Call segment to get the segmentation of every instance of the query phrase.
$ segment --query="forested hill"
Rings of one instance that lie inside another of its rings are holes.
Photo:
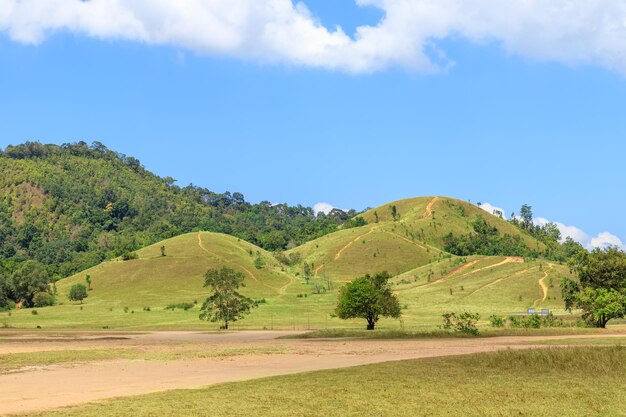
[[[59,146],[28,142],[22,145],[9,146],[0,154],[0,276],[9,276],[27,264],[28,271],[39,271],[57,279],[97,264],[105,259],[118,256],[169,237],[196,230],[228,233],[270,250],[286,249],[334,231],[355,213],[335,210],[328,215],[315,216],[312,208],[265,202],[249,204],[240,193],[217,193],[195,186],[178,187],[170,177],[162,178],[146,170],[137,159],[113,152],[97,141],[90,145],[80,142]]]

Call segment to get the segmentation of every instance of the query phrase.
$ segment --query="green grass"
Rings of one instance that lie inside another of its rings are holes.
[[[531,238],[504,221],[462,201],[444,198],[423,197],[396,202],[401,219],[394,222],[388,213],[388,206],[378,207],[380,223],[374,223],[372,211],[363,214],[371,223],[363,227],[341,230],[291,250],[302,257],[302,262],[290,267],[280,264],[273,255],[249,243],[231,236],[206,232],[185,234],[156,244],[138,251],[139,259],[127,261],[116,260],[104,263],[57,283],[59,306],[39,308],[36,316],[29,309],[0,313],[0,328],[89,329],[159,330],[164,329],[217,329],[220,324],[199,322],[199,307],[209,292],[203,288],[203,276],[208,268],[230,267],[244,274],[246,279],[245,295],[266,301],[247,318],[234,324],[234,329],[303,329],[350,328],[362,325],[359,320],[343,321],[332,317],[339,289],[347,282],[362,274],[387,270],[394,275],[392,286],[404,308],[402,321],[382,319],[378,326],[385,329],[417,329],[427,325],[433,328],[441,323],[441,315],[446,312],[467,310],[481,314],[484,325],[491,314],[506,316],[515,312],[524,312],[530,307],[550,309],[557,313],[564,313],[558,286],[560,279],[571,274],[566,266],[549,264],[544,261],[511,262],[510,258],[477,256],[464,259],[444,254],[441,250],[442,237],[449,232],[466,233],[476,214],[480,214],[507,233],[516,233],[535,245]],[[68,289],[75,283],[84,283],[87,273],[91,276],[92,290],[82,306],[67,300]],[[303,262],[311,263],[317,274],[308,285],[303,278]],[[195,304],[190,310],[165,310],[166,305],[182,303]],[[552,283],[545,298],[539,282]],[[314,282],[323,285],[325,292],[314,294]],[[261,269],[255,267],[257,256],[264,261]],[[161,257],[160,247],[165,245],[167,256]],[[435,214],[426,215],[429,203]]]
[[[369,331],[361,329],[328,329],[322,330],[312,331],[294,335],[283,336],[282,339],[309,339],[342,338],[383,339],[417,339],[440,338],[473,338],[477,336],[466,335],[445,330],[419,330],[415,331],[399,330],[394,329],[390,330],[379,330]],[[533,329],[511,328],[496,329],[492,328],[480,328],[480,333],[478,337],[524,336],[551,336],[574,335],[599,335],[604,334],[608,331],[605,329],[570,327],[562,328],[549,328]],[[604,340],[601,337],[597,340]]]
[[[252,415],[275,416],[481,416],[534,416],[538,415],[565,416],[623,416],[626,409],[626,397],[623,392],[626,369],[626,349],[618,347],[601,348],[571,348],[511,351],[455,357],[393,362],[343,369],[261,379],[245,382],[224,384],[204,389],[173,391],[136,397],[124,398],[34,415],[43,416],[138,416],[248,416]]]
[[[191,360],[240,356],[247,355],[264,355],[289,353],[289,348],[276,346],[266,347],[239,347],[195,349],[174,349],[147,351],[139,349],[122,348],[106,349],[61,350],[4,354],[0,355],[0,374],[31,367],[38,367],[99,361],[123,359],[164,361],[181,360]]]
[[[600,346],[615,345],[626,346],[626,337],[607,337],[603,338],[578,338],[555,340],[548,340],[533,342],[533,344],[554,345],[581,345]]]

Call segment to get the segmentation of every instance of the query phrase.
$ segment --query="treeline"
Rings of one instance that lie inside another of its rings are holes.
[[[54,146],[30,141],[22,145],[8,147],[0,153],[0,286],[15,299],[29,298],[15,293],[27,262],[28,270],[36,270],[40,276],[46,275],[52,281],[145,246],[183,233],[201,230],[228,233],[272,251],[287,249],[332,232],[357,213],[335,209],[327,215],[320,213],[316,215],[311,208],[264,202],[253,204],[247,202],[241,193],[217,193],[193,185],[179,187],[171,177],[162,178],[146,170],[137,159],[110,150],[97,141],[90,145],[82,142]]]
[[[444,237],[444,250],[458,256],[480,255],[493,256],[514,256],[534,258],[542,257],[551,260],[563,263],[567,262],[586,250],[579,243],[568,237],[561,243],[562,236],[556,224],[552,223],[547,223],[543,225],[538,225],[534,223],[532,210],[531,206],[524,204],[521,209],[519,218],[513,213],[509,222],[536,240],[537,244],[533,247],[529,247],[520,235],[502,234],[498,228],[488,223],[483,216],[478,215],[472,223],[473,232],[461,235],[450,233]]]

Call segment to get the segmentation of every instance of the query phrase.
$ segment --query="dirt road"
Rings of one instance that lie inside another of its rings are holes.
[[[0,354],[19,352],[105,348],[140,348],[146,350],[155,349],[166,351],[192,346],[203,349],[218,349],[226,347],[244,347],[250,351],[271,347],[287,353],[264,355],[252,354],[220,358],[166,361],[148,360],[117,360],[50,366],[27,371],[0,375],[0,414],[45,410],[115,397],[135,395],[181,388],[197,388],[219,383],[318,370],[339,368],[390,361],[465,354],[508,349],[523,349],[532,347],[532,340],[585,336],[523,337],[509,337],[470,339],[390,340],[275,340],[277,336],[289,333],[264,331],[221,334],[193,332],[163,332],[132,334],[71,333],[63,335],[19,334],[0,334]]]

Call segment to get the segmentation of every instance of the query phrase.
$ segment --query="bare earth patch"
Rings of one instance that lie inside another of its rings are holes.
[[[145,352],[145,358],[100,361],[58,364],[47,367],[35,367],[16,373],[0,375],[0,414],[40,411],[115,397],[136,395],[182,388],[197,388],[219,383],[246,380],[262,377],[401,360],[457,355],[511,349],[525,349],[536,347],[533,341],[578,338],[582,336],[532,336],[415,340],[275,339],[291,332],[256,331],[235,333],[167,332],[117,334],[91,333],[42,334],[32,335],[13,332],[10,337],[0,333],[0,355],[22,352],[48,352],[56,350],[105,349],[131,349]],[[211,355],[210,352],[223,352],[229,349],[239,350],[236,355]],[[198,352],[208,352],[206,356],[179,354],[191,350]],[[157,356],[164,360],[148,360]],[[168,357],[183,358],[174,360]]]

